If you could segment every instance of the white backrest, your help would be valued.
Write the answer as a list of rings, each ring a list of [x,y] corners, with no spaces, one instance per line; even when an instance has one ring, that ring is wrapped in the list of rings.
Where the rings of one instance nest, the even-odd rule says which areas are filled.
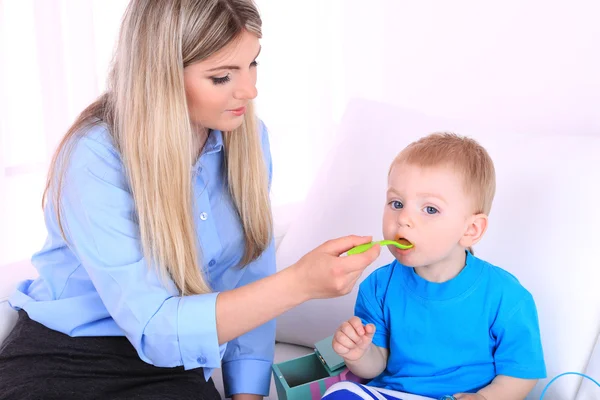
[[[583,372],[600,329],[600,258],[596,255],[600,244],[600,207],[595,204],[600,197],[600,137],[588,136],[545,136],[543,132],[496,132],[492,121],[486,126],[475,126],[459,121],[451,121],[415,113],[382,104],[360,100],[351,104],[344,118],[334,147],[308,195],[304,206],[279,247],[277,260],[280,270],[296,261],[305,253],[326,240],[348,234],[371,235],[381,239],[381,224],[388,167],[394,156],[409,142],[434,131],[448,130],[475,138],[486,147],[494,160],[497,172],[497,194],[490,217],[490,227],[482,242],[474,248],[477,255],[513,273],[532,293],[537,303],[549,378],[565,371]],[[310,301],[278,318],[277,340],[308,346],[332,334],[340,323],[352,315],[357,289],[345,298]],[[580,379],[566,378],[552,385],[545,400],[574,398]],[[379,260],[367,270],[366,274],[392,259],[384,250]],[[530,398],[537,399],[547,379],[539,383]]]

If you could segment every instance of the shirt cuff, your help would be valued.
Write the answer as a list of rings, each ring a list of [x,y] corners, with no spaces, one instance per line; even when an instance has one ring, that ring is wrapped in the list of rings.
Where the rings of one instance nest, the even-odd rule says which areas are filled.
[[[0,298],[0,301],[8,300],[9,305],[15,310],[19,310],[23,308],[28,302],[32,301],[31,297],[26,294],[30,285],[32,284],[33,280],[25,280],[27,281],[20,282],[17,287],[15,291],[6,299],[4,298]]]
[[[183,365],[186,370],[202,367],[209,369],[219,368],[221,364],[221,356],[224,351],[224,346],[219,346],[216,328],[216,300],[219,292],[199,295],[185,296],[180,299],[178,311],[178,334],[179,348]]]
[[[222,369],[225,393],[225,397],[229,399],[232,395],[241,393],[254,394],[268,396],[270,387],[271,377],[271,369],[272,363],[268,361],[251,359],[243,359],[223,363]]]

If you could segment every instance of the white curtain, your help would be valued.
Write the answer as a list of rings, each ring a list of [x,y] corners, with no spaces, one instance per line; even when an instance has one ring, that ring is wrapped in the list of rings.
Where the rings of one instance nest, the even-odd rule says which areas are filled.
[[[264,21],[257,102],[259,114],[270,129],[274,164],[273,201],[276,207],[292,207],[301,201],[331,146],[348,101],[354,98],[366,98],[435,115],[479,121],[492,119],[499,127],[528,134],[559,134],[582,133],[600,136],[600,23],[600,2],[593,0],[515,0],[495,1],[465,0],[448,1],[370,0],[256,0]],[[125,0],[0,0],[0,267],[26,259],[42,245],[45,235],[40,204],[48,160],[57,142],[80,111],[102,91]]]
[[[119,20],[125,6],[126,1],[56,0],[2,0],[0,4],[0,268],[28,258],[43,244],[45,233],[41,208],[41,199],[49,160],[57,143],[78,113],[103,90],[107,67],[111,57],[113,41],[117,31]]]

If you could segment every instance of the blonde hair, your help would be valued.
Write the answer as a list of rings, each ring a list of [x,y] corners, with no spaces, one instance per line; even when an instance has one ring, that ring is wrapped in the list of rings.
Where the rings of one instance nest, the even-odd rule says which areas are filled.
[[[171,277],[181,295],[209,293],[211,289],[202,271],[193,216],[192,166],[197,156],[186,100],[183,75],[184,67],[207,58],[238,38],[244,30],[261,38],[261,19],[252,0],[131,0],[125,13],[109,78],[107,92],[82,112],[63,138],[53,157],[44,194],[43,205],[51,192],[61,233],[66,240],[60,209],[61,189],[68,155],[76,138],[81,136],[87,127],[100,123],[107,125],[121,157],[130,185],[139,223],[143,252],[163,277]],[[242,224],[245,240],[245,249],[240,265],[245,265],[258,258],[272,240],[272,219],[268,190],[268,175],[253,105],[249,102],[243,124],[232,132],[223,132],[228,187]]]
[[[462,175],[464,181],[463,185],[465,191],[473,200],[473,214],[483,214],[489,215],[496,189],[495,169],[493,162],[487,151],[479,143],[473,139],[448,132],[436,132],[422,138],[410,144],[397,155],[390,167],[390,173],[394,165],[404,163],[424,167],[449,166]],[[473,249],[467,249],[473,254]]]

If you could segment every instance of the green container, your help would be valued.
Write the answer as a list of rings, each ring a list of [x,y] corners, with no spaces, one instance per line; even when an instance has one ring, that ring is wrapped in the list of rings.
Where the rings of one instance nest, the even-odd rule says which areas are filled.
[[[336,354],[332,347],[333,335],[316,343],[314,353],[273,365],[272,368],[279,400],[318,400],[332,384],[345,380],[359,382],[365,382],[351,373],[346,367],[343,358]]]

